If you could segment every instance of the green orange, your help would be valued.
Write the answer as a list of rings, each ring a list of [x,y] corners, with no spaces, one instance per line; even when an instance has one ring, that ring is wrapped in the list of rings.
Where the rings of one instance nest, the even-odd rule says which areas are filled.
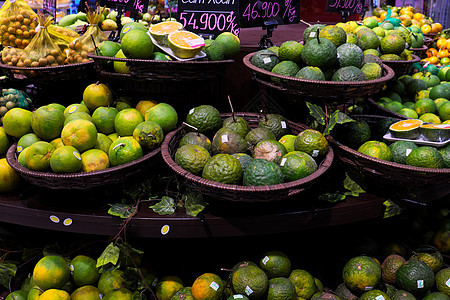
[[[131,291],[124,287],[117,289],[108,292],[100,299],[105,300],[132,300],[133,298],[133,294]]]
[[[63,146],[54,150],[50,158],[50,167],[52,171],[57,173],[62,172],[76,172],[80,170],[82,166],[81,157],[80,153],[75,147],[71,146]]]
[[[192,295],[195,300],[217,300],[222,298],[225,286],[224,282],[222,280],[218,275],[211,273],[204,273],[195,279],[194,283],[192,285]]]
[[[78,119],[70,122],[64,126],[61,132],[61,138],[64,145],[70,145],[76,148],[81,152],[85,151],[91,148],[95,145],[97,138],[97,130],[94,124],[87,120],[82,119]]]
[[[82,171],[85,172],[89,172],[101,170],[108,168],[110,164],[109,161],[108,154],[103,151],[99,149],[90,149],[86,151],[81,154],[82,164]]]
[[[93,111],[92,116],[92,121],[96,127],[98,132],[103,133],[107,135],[112,133],[115,132],[114,121],[115,118],[118,112],[117,108],[113,107],[105,107],[101,106],[103,107],[99,107]]]
[[[38,141],[27,148],[27,151],[25,157],[25,161],[28,168],[33,170],[40,171],[47,171],[50,167],[50,159],[55,149],[54,146],[47,142],[43,141]]]
[[[381,279],[381,273],[382,273],[380,264],[370,257],[366,256],[356,256],[347,261],[343,269],[342,274],[343,280],[347,287],[352,290],[359,292],[364,292],[375,287]]]
[[[132,137],[127,136],[125,137],[121,137],[116,140],[111,144],[108,155],[110,162],[111,166],[115,166],[127,163],[139,158],[143,156],[143,151],[139,143]]]
[[[8,136],[5,131],[3,127],[0,127],[0,155],[2,155],[6,153],[10,145],[10,141]],[[20,138],[17,147],[19,147]],[[23,145],[21,145],[21,146],[23,150]],[[18,154],[20,151],[17,150]],[[32,143],[31,141],[30,145]],[[27,146],[29,145],[28,143]]]
[[[24,135],[28,133],[32,132],[31,121],[33,114],[31,111],[16,107],[7,111],[2,120],[4,129],[7,134],[14,137],[19,138]]]
[[[85,285],[78,288],[71,293],[71,300],[98,300],[102,299],[101,296],[100,290],[96,287],[91,285]]]
[[[146,110],[145,115],[145,121],[151,121],[155,122],[160,125],[164,132],[165,133],[175,128],[178,122],[178,115],[174,107],[167,103],[159,103]]]
[[[383,142],[377,141],[367,141],[362,145],[358,148],[358,152],[360,152],[366,155],[383,160],[390,161],[392,160],[392,155],[391,151],[387,145]]]
[[[294,150],[299,151],[305,152],[314,157],[322,157],[327,153],[328,149],[328,143],[326,139],[323,134],[319,131],[312,129],[305,129],[298,134],[294,142]]]
[[[114,123],[115,131],[121,136],[132,136],[134,130],[138,124],[144,121],[144,117],[142,115],[137,109],[133,108],[127,108],[118,112],[114,119]]]
[[[67,283],[70,278],[70,269],[66,259],[61,256],[55,255],[46,255],[37,262],[34,268],[33,273],[33,280],[39,288],[43,290],[54,289],[60,289]]]
[[[89,110],[93,111],[97,108],[102,106],[105,107],[112,105],[113,100],[113,96],[111,91],[107,85],[103,83],[97,82],[91,84],[87,86],[83,92],[83,102]]]
[[[33,115],[31,121],[31,126],[34,133],[38,135],[41,139],[49,141],[60,136],[62,128],[63,128],[65,119],[64,115],[59,109],[48,106],[41,106],[33,112]]]
[[[97,261],[89,256],[83,255],[78,255],[73,258],[70,264],[70,268],[72,272],[72,279],[76,286],[92,285],[92,284],[96,283],[100,275],[98,268],[96,266]]]
[[[133,132],[133,138],[137,140],[143,149],[152,150],[158,147],[162,143],[164,136],[163,130],[159,124],[155,122],[151,121],[144,121],[136,126]]]
[[[308,271],[300,269],[293,269],[288,278],[294,283],[296,292],[297,298],[308,299],[312,297],[316,291],[316,287],[314,278]]]
[[[168,300],[178,291],[184,286],[183,281],[177,276],[172,276],[166,276],[162,277],[156,286],[156,295],[158,300]]]
[[[97,286],[101,293],[102,294],[104,295],[111,291],[118,289],[119,289],[126,286],[126,282],[122,275],[123,275],[123,271],[119,269],[116,269],[112,271],[107,271],[102,273],[98,281],[98,285]]]
[[[39,300],[71,300],[69,293],[64,290],[60,289],[50,289],[45,291],[40,295]]]

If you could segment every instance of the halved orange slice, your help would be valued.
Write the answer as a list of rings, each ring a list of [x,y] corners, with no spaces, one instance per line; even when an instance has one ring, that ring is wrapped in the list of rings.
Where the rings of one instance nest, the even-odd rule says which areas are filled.
[[[419,137],[420,133],[419,129],[420,127],[423,123],[423,121],[418,119],[405,119],[407,120],[402,120],[397,122],[393,124],[389,127],[389,130],[392,136],[396,138],[411,139],[416,139]]]
[[[168,43],[170,48],[173,52],[175,56],[184,59],[195,57],[202,49],[205,44],[204,39],[198,35],[192,32],[186,31],[175,31],[168,36]]]
[[[175,31],[179,30],[183,28],[183,26],[181,23],[174,21],[165,21],[152,25],[149,29],[149,31],[151,35],[156,41],[162,45],[167,45],[167,41],[168,35]]]

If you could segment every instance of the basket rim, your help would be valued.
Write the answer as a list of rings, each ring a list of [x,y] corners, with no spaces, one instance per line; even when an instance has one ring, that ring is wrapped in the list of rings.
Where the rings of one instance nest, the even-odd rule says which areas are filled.
[[[412,64],[420,61],[420,57],[413,53],[410,55],[414,58],[411,60],[402,61],[386,60],[382,60],[383,64],[390,64],[394,65],[407,64]],[[421,50],[421,48],[418,49]]]
[[[377,108],[388,114],[389,114],[393,117],[395,117],[401,119],[408,119],[407,117],[396,113],[389,110],[377,104],[374,99],[371,98],[373,97],[368,97],[367,100],[371,105],[375,105],[376,107]]]
[[[143,63],[147,64],[170,65],[174,65],[172,64],[179,65],[179,64],[194,65],[203,64],[212,65],[229,64],[234,63],[234,59],[216,61],[194,60],[183,61],[175,60],[162,61],[158,60],[142,59],[120,58],[113,57],[99,56],[88,52],[87,56],[91,58],[95,61],[96,60],[116,61],[123,62],[138,63],[143,64]]]
[[[44,71],[51,70],[64,69],[68,69],[82,67],[88,66],[94,63],[95,62],[91,60],[91,61],[80,63],[67,64],[55,66],[39,67],[23,67],[11,66],[7,65],[0,61],[0,67],[2,68],[14,70],[25,71]]]
[[[334,153],[332,147],[328,146],[328,151],[324,159],[316,171],[308,176],[298,180],[274,185],[254,186],[246,186],[234,184],[226,184],[204,179],[201,177],[193,174],[183,169],[175,163],[169,152],[169,143],[176,134],[187,127],[184,123],[176,129],[167,134],[161,146],[161,152],[163,159],[170,168],[178,174],[185,178],[208,188],[221,189],[238,192],[243,192],[251,194],[254,193],[267,193],[268,191],[273,192],[284,190],[301,188],[301,185],[312,182],[322,175],[332,164],[334,157]],[[254,113],[249,113],[235,112],[234,115],[243,117],[247,116],[256,117],[262,116],[262,114]],[[224,113],[220,115],[224,118],[232,116],[232,113]],[[288,124],[293,125],[298,124],[287,119]]]
[[[341,143],[335,139],[331,135],[326,138],[334,145],[342,150],[348,152],[354,156],[356,156],[359,158],[376,163],[386,166],[392,167],[404,171],[411,171],[419,173],[434,174],[446,174],[450,175],[450,168],[445,168],[439,169],[420,167],[411,166],[383,160],[372,157],[359,152]],[[360,116],[365,116],[364,114]],[[450,177],[449,180],[450,182]]]
[[[356,87],[369,86],[374,84],[383,83],[390,80],[394,78],[395,74],[392,68],[387,65],[383,63],[383,68],[387,73],[382,77],[378,79],[362,81],[324,81],[305,79],[288,76],[278,74],[267,71],[259,68],[251,64],[250,60],[258,51],[247,54],[243,59],[244,64],[250,69],[258,73],[294,82],[313,84],[323,85],[324,87],[347,86],[352,86]]]
[[[429,49],[428,48],[428,46],[424,44],[421,48],[411,48],[408,50],[416,51],[420,51]]]
[[[46,172],[35,171],[24,167],[19,164],[16,155],[17,142],[14,142],[9,148],[7,152],[6,158],[11,167],[21,174],[31,177],[36,178],[41,178],[56,179],[60,178],[66,180],[70,179],[87,178],[92,178],[110,173],[116,172],[133,167],[148,159],[160,154],[161,146],[144,155],[140,158],[127,163],[101,170],[89,172],[82,172],[70,173],[66,172],[62,173]]]

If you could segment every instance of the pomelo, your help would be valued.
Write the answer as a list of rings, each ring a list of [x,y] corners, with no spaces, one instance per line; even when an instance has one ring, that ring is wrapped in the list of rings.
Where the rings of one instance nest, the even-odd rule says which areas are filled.
[[[92,111],[96,109],[101,106],[107,107],[113,104],[113,97],[112,93],[110,89],[106,84],[97,82],[92,84],[91,84],[86,87],[83,93],[83,101],[87,108]]]

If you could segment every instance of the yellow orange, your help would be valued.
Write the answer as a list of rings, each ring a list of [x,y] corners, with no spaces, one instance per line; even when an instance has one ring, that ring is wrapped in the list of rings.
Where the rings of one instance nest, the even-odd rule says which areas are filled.
[[[428,24],[423,24],[421,27],[421,29],[422,33],[427,34],[431,32],[431,26]]]
[[[423,17],[423,15],[422,14],[417,12],[418,13],[414,13],[413,18],[414,19],[418,21],[420,21]]]
[[[431,32],[436,33],[437,33],[441,32],[443,28],[441,24],[439,23],[433,23],[431,26]]]

